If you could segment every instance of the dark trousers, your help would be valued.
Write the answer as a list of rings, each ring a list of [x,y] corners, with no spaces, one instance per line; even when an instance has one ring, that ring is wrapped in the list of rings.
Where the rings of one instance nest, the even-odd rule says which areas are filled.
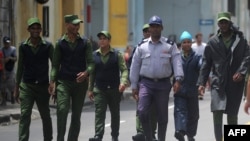
[[[213,111],[213,115],[214,129],[214,133],[216,141],[223,141],[223,117],[224,111],[220,110],[216,111]],[[228,125],[237,125],[238,123],[238,116],[236,115],[228,115],[227,113],[227,121]]]
[[[157,117],[156,112],[155,105],[154,103],[151,107],[151,112],[150,110],[151,118],[150,116],[152,128],[153,132],[152,135],[155,136],[157,128]],[[136,129],[137,133],[143,133],[143,130],[140,119],[139,118],[138,110],[136,110]],[[138,101],[137,103],[137,108],[138,106]]]
[[[117,137],[119,136],[120,120],[120,109],[121,93],[117,90],[119,89],[106,89],[108,90],[103,90],[94,93],[95,105],[95,135],[100,137],[102,138],[104,133],[105,123],[106,114],[107,106],[108,106],[110,111],[111,117],[111,136],[113,137]]]
[[[139,96],[138,111],[140,120],[142,124],[143,130],[146,137],[146,141],[151,141],[153,140],[152,135],[152,128],[150,116],[150,110],[153,102],[154,104],[155,102],[156,114],[157,112],[158,132],[158,141],[165,141],[168,119],[168,109],[169,95],[171,88],[172,87],[169,79],[163,81],[159,81],[157,82],[145,79],[141,79],[140,83],[139,92]]]
[[[187,134],[188,137],[193,137],[196,135],[197,131],[199,115],[199,105],[198,96],[189,97],[175,96],[174,101],[174,112],[175,126],[175,130],[178,131],[182,130],[183,131]]]
[[[44,137],[44,141],[52,141],[52,124],[50,115],[49,102],[50,96],[48,92],[48,84],[43,85],[37,84],[20,83],[20,91],[21,111],[21,116],[19,124],[19,141],[28,141],[29,139],[29,129],[31,121],[32,107],[33,109],[34,102],[36,102],[42,121],[43,133]]]
[[[67,118],[70,107],[71,107],[72,114],[71,117],[71,121],[68,136],[68,141],[78,141],[79,131],[80,133],[81,119],[81,115],[84,102],[88,85],[88,84],[87,80],[81,83],[72,82],[74,81],[59,80],[57,83],[57,87],[56,91],[57,95],[57,128],[58,132],[57,137],[57,141],[64,141],[64,137],[66,129],[67,122]]]

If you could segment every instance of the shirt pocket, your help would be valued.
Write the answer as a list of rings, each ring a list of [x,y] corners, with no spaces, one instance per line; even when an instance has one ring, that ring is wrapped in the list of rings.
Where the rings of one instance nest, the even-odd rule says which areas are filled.
[[[141,56],[142,62],[142,69],[149,67],[151,60],[150,61],[151,55],[149,54],[145,54]]]
[[[161,62],[159,62],[162,66],[166,66],[170,65],[171,55],[169,54],[160,54],[160,60],[159,61]]]

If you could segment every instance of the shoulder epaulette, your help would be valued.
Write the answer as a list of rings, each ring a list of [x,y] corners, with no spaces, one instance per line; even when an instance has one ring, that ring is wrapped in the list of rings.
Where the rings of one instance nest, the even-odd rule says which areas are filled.
[[[173,43],[175,42],[169,39],[167,39],[166,42],[167,43],[171,45],[175,44]]]
[[[139,46],[144,43],[148,41],[148,38],[144,39],[137,45]]]

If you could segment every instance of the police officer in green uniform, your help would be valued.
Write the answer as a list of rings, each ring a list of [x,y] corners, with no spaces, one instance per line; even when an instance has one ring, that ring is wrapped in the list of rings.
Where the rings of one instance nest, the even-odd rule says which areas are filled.
[[[89,91],[88,95],[90,100],[94,101],[95,105],[95,136],[88,141],[102,141],[105,126],[105,122],[107,106],[109,106],[110,111],[111,115],[111,131],[112,141],[118,141],[120,122],[120,104],[121,96],[127,85],[128,81],[128,72],[125,61],[123,57],[122,53],[115,49],[110,46],[111,38],[111,34],[107,31],[102,31],[96,35],[99,37],[99,49],[93,53],[95,64],[95,70],[90,75],[90,80]]]
[[[52,124],[50,114],[49,104],[50,94],[48,93],[49,75],[48,73],[49,69],[49,59],[52,60],[53,53],[54,49],[52,44],[49,42],[44,40],[40,35],[42,30],[40,22],[38,18],[30,18],[28,21],[28,32],[30,33],[30,37],[26,40],[19,46],[18,55],[18,62],[17,67],[16,82],[15,95],[16,99],[20,98],[21,104],[20,109],[21,107],[21,116],[19,124],[19,141],[29,141],[29,128],[31,120],[32,109],[35,101],[42,120],[43,129],[44,141],[52,141]]]
[[[88,87],[88,76],[92,71],[94,66],[92,52],[92,47],[90,41],[86,39],[81,38],[78,32],[80,25],[83,21],[79,19],[77,15],[66,15],[64,17],[66,29],[66,33],[56,42],[53,60],[52,62],[51,79],[49,89],[49,93],[57,97],[57,134],[57,141],[64,141],[64,137],[66,129],[67,122],[67,118],[70,106],[72,111],[70,128],[68,134],[68,141],[77,141],[79,136],[81,121],[81,114],[86,94]]]

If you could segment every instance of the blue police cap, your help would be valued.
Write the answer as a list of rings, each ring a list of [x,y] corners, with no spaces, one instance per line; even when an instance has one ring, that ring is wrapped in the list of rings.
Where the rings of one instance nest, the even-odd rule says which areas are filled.
[[[149,25],[155,24],[160,25],[162,25],[162,21],[160,17],[156,16],[152,16],[149,21]]]

